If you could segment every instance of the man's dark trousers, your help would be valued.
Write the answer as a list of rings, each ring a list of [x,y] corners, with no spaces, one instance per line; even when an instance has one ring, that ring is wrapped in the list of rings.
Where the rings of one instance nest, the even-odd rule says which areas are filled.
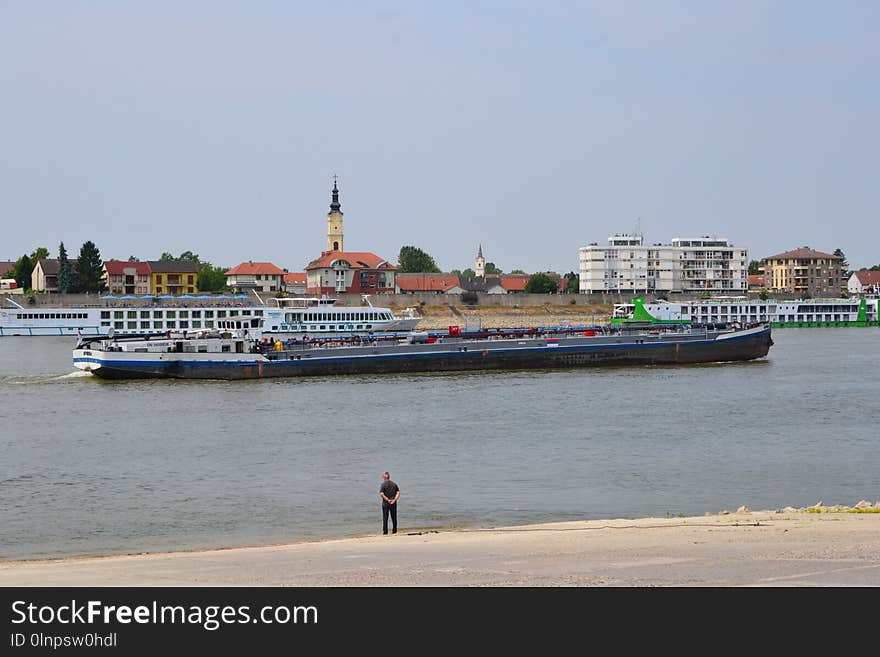
[[[388,534],[388,518],[390,513],[392,524],[392,533],[397,533],[397,503],[389,504],[383,501],[382,505],[383,523],[383,534]]]

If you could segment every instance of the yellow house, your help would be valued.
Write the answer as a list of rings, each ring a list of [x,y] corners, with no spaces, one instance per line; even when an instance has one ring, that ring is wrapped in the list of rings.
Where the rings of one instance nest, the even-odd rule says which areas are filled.
[[[198,277],[198,271],[195,263],[184,261],[149,261],[151,273],[150,278],[150,295],[176,295],[198,293],[197,281]]]

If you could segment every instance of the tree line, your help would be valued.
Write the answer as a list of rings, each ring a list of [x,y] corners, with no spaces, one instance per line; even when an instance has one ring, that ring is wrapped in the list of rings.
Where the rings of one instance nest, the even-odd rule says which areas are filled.
[[[103,260],[97,246],[91,241],[87,241],[81,246],[79,255],[75,260],[71,260],[62,240],[58,249],[58,293],[98,293],[105,292],[107,287],[103,277]],[[169,253],[162,253],[159,261],[182,261],[194,263],[197,267],[198,279],[197,286],[200,291],[215,292],[227,290],[226,272],[228,268],[215,266],[211,263],[200,259],[198,255],[186,250],[178,258]],[[16,262],[12,270],[12,275],[18,287],[28,291],[32,290],[32,274],[38,262],[49,258],[49,249],[40,245],[32,254],[24,254]],[[141,259],[130,255],[128,262],[136,262]]]
[[[91,241],[86,241],[80,248],[79,256],[74,260],[70,260],[63,242],[59,244],[58,290],[63,293],[81,293],[102,292],[107,289],[103,279],[103,262],[98,247]],[[27,290],[32,289],[32,274],[37,264],[42,260],[48,259],[49,253],[48,248],[40,246],[30,255],[24,253],[15,264],[11,274],[19,288]]]
[[[533,274],[529,277],[524,290],[529,293],[555,293],[559,291],[566,293],[579,293],[579,276],[573,271],[561,277],[542,272]],[[441,273],[433,257],[418,247],[408,245],[401,247],[398,257],[398,273]],[[505,272],[493,262],[486,262],[485,267],[485,276],[500,276]],[[467,268],[463,270],[453,269],[448,273],[465,279],[472,279],[477,277],[473,269]],[[509,272],[510,275],[527,275],[525,271],[517,268]]]

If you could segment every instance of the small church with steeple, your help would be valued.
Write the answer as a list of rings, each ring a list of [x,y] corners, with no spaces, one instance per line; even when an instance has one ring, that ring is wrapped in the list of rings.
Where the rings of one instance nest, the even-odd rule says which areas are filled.
[[[480,278],[485,278],[485,259],[482,252],[482,247],[481,242],[478,247],[478,250],[475,262],[475,277]]]
[[[397,291],[396,278],[396,266],[371,252],[345,252],[344,245],[343,214],[341,207],[337,177],[334,175],[331,196],[330,210],[327,216],[327,228],[326,249],[320,256],[305,267],[308,294],[331,295],[346,293],[368,294]]]

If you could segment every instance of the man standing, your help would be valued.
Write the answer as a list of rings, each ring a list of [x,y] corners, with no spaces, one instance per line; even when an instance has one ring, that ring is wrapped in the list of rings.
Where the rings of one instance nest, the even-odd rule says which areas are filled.
[[[400,490],[396,483],[390,480],[390,474],[386,471],[383,475],[383,481],[380,487],[379,494],[382,501],[383,529],[383,534],[388,535],[388,518],[390,513],[392,524],[392,533],[397,533],[397,502],[400,496]]]

